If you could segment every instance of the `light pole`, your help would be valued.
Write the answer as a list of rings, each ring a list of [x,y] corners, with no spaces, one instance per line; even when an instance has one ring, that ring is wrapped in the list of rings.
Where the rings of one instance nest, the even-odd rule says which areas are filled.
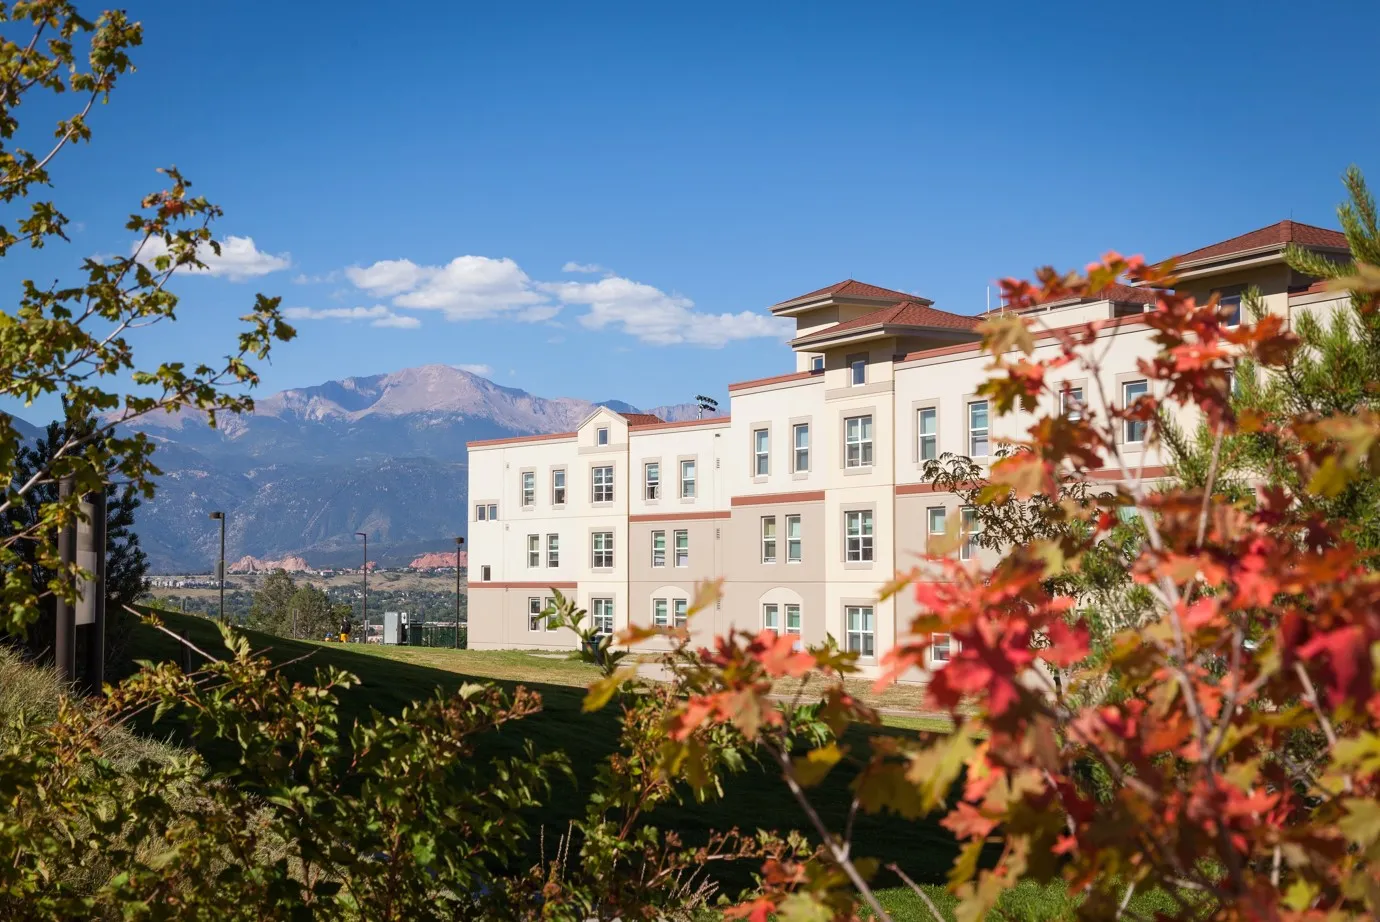
[[[464,537],[456,537],[456,567],[455,614],[454,647],[457,651],[460,647],[459,642],[460,610],[461,601],[460,582],[461,560],[461,549],[465,542]]]
[[[356,532],[355,535],[363,539],[363,564],[362,571],[363,585],[361,615],[361,628],[365,633],[366,640],[368,635],[367,606],[367,570],[368,564],[367,541],[367,533],[361,532]]]
[[[210,519],[219,521],[220,543],[218,572],[219,590],[219,618],[222,624],[225,620],[224,594],[225,590],[225,523],[226,517],[224,511],[214,511],[208,514]]]

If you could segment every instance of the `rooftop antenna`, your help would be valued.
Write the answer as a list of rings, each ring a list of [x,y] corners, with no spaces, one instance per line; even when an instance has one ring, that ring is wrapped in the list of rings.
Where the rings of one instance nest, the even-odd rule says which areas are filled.
[[[990,302],[991,290],[989,284],[986,288],[986,313],[990,313],[991,307]]]

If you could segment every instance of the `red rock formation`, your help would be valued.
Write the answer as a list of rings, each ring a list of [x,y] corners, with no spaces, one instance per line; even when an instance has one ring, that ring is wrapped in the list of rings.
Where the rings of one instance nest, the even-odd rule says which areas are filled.
[[[278,560],[261,560],[252,556],[246,556],[228,566],[227,571],[233,573],[256,573],[269,572],[280,569],[290,572],[302,572],[311,569],[305,559],[299,556],[290,555]]]
[[[408,565],[409,569],[421,569],[454,568],[456,561],[455,553],[437,552],[420,555]],[[467,567],[467,552],[460,551],[460,564],[462,568]]]

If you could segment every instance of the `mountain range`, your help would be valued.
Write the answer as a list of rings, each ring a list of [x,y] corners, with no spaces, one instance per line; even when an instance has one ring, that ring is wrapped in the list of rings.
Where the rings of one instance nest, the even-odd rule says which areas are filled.
[[[380,375],[347,378],[258,398],[253,414],[222,417],[214,429],[193,413],[146,416],[132,425],[157,443],[154,461],[162,471],[155,498],[140,508],[136,527],[154,573],[210,572],[218,554],[219,533],[207,516],[212,511],[226,511],[226,561],[251,556],[262,559],[301,556],[313,566],[359,566],[363,552],[355,532],[368,533],[370,558],[381,566],[404,566],[420,554],[454,550],[454,537],[467,533],[467,441],[572,430],[598,405],[622,412],[647,412],[669,421],[693,418],[699,412],[693,403],[640,410],[624,402],[538,397],[448,365],[429,365]]]

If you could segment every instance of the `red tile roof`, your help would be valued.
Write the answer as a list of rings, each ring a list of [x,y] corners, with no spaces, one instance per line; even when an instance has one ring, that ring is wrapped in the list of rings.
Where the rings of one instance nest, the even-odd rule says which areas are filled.
[[[629,429],[634,429],[639,431],[660,430],[698,426],[729,425],[731,416],[725,415],[715,415],[702,418],[668,422],[660,422],[652,424],[641,424],[631,425]]]
[[[823,377],[823,371],[807,370],[733,383],[728,385],[728,390],[731,392],[748,388],[805,379],[813,377]]]
[[[623,417],[628,422],[630,426],[658,424],[665,421],[652,414],[638,413],[620,413],[619,415]]]
[[[862,283],[852,279],[847,279],[838,283],[777,303],[774,307],[793,302],[826,297],[847,298],[887,299],[892,298],[929,304],[930,300],[916,295]]]
[[[1344,234],[1334,230],[1289,220],[1285,220],[1172,258],[1177,264],[1230,255],[1266,247],[1283,245],[1293,243],[1306,247],[1349,248]]]
[[[799,338],[803,340],[826,338],[838,333],[874,326],[900,326],[939,327],[951,329],[972,330],[980,321],[981,317],[960,315],[941,310],[913,301],[905,301],[898,304],[865,314],[858,318],[823,329]]]

